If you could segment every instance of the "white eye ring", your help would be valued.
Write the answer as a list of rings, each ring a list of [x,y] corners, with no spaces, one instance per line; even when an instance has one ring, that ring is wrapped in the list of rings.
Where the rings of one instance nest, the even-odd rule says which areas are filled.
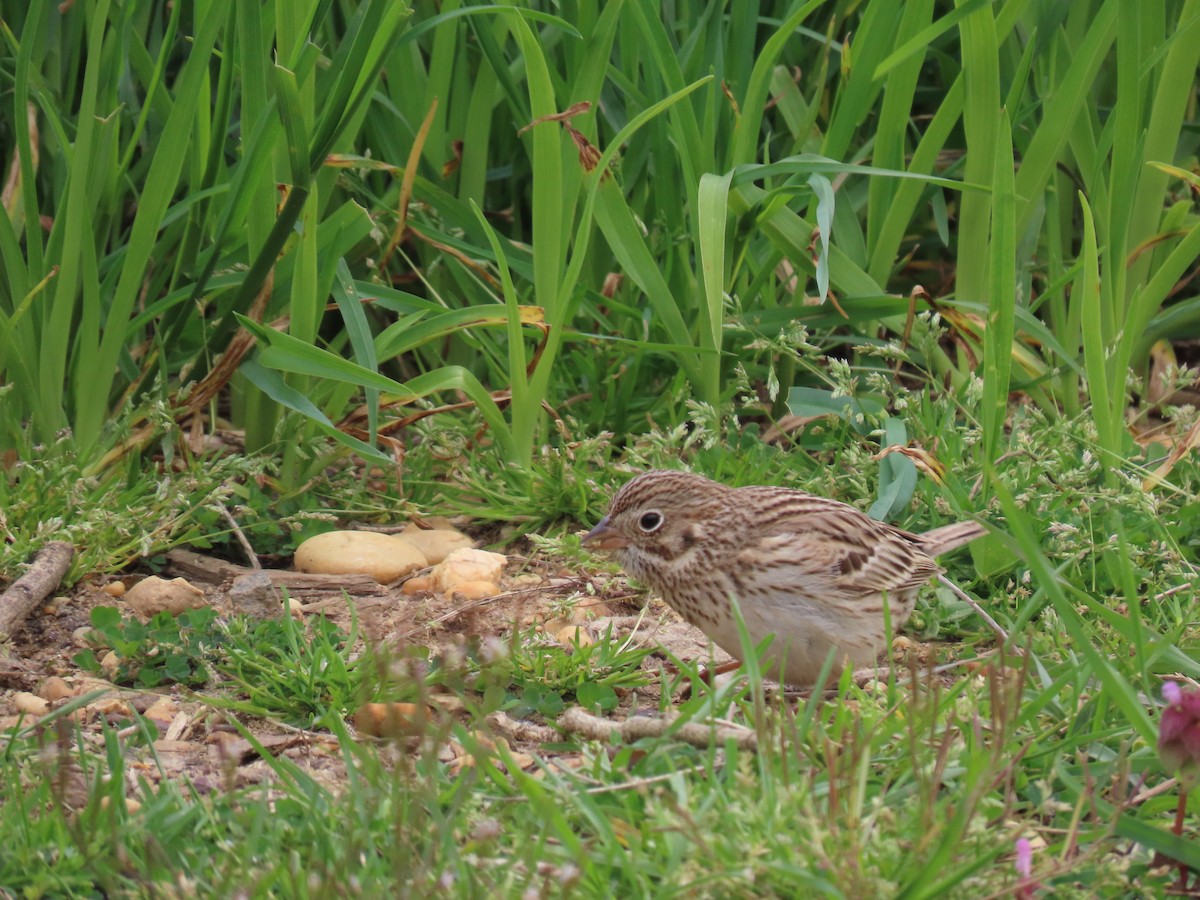
[[[645,513],[639,518],[638,523],[639,528],[645,533],[652,533],[660,528],[665,520],[661,512],[654,510],[650,510]]]

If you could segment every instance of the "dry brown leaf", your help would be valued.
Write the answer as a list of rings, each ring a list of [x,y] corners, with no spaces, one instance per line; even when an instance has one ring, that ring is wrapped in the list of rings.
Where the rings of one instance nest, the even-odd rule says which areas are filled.
[[[1143,489],[1149,491],[1160,485],[1166,478],[1177,464],[1192,450],[1200,447],[1200,419],[1198,419],[1181,440],[1177,441],[1164,462],[1143,480]]]
[[[917,448],[900,445],[891,445],[872,456],[872,460],[878,461],[892,453],[898,453],[910,459],[918,469],[924,472],[938,484],[943,484],[946,470],[944,465],[930,453],[921,448]]]

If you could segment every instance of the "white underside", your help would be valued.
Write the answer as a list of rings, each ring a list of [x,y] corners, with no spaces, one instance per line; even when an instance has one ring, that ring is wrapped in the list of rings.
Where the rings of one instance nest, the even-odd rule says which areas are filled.
[[[765,675],[796,685],[811,685],[817,680],[828,656],[833,655],[832,673],[837,674],[847,665],[858,667],[873,665],[883,647],[884,637],[878,623],[847,618],[839,621],[832,620],[827,606],[798,602],[793,596],[787,606],[741,604],[741,610],[750,642],[756,648],[769,636],[774,636],[762,660]],[[717,623],[705,623],[705,630],[714,643],[735,657],[744,661],[743,641],[731,609],[728,615],[720,616]]]

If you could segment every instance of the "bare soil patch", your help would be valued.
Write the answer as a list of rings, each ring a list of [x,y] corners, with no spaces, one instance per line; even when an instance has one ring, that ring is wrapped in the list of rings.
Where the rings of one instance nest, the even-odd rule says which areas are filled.
[[[101,752],[106,728],[127,738],[127,795],[136,800],[141,780],[183,779],[201,793],[269,782],[276,776],[262,753],[285,757],[321,784],[336,788],[347,776],[336,736],[216,708],[204,700],[230,692],[219,676],[196,691],[174,684],[151,690],[115,685],[79,667],[73,658],[82,651],[78,632],[89,627],[91,611],[98,606],[124,607],[123,601],[105,590],[105,582],[89,581],[35,609],[0,656],[0,730],[14,727],[19,719],[19,694],[42,695],[48,678],[61,678],[72,695],[48,701],[50,712],[91,693],[97,695],[70,714],[86,747]],[[636,711],[657,712],[660,692],[658,676],[670,658],[729,660],[728,655],[709,645],[703,633],[682,621],[666,604],[633,591],[622,576],[584,576],[535,558],[510,558],[500,595],[470,602],[429,592],[406,595],[401,584],[383,586],[352,576],[318,578],[281,570],[265,570],[275,585],[300,601],[300,619],[323,615],[348,634],[356,625],[362,646],[369,640],[402,654],[406,648],[425,647],[433,657],[490,638],[508,640],[515,630],[544,622],[548,640],[565,622],[600,640],[610,628],[614,639],[634,635],[635,645],[655,648],[641,665],[652,674],[649,684],[635,692],[621,692],[620,718]],[[223,617],[236,614],[229,593],[234,580],[252,570],[185,551],[171,554],[165,577],[182,576],[204,591],[209,602]],[[511,748],[514,760],[536,767],[530,754],[558,733],[537,717],[520,721],[501,713],[489,717],[488,728]],[[42,728],[48,765],[69,757],[76,739],[60,725]],[[153,720],[158,738],[151,743],[133,740],[141,728],[132,712],[174,710],[169,719]],[[81,803],[87,797],[84,780],[60,772],[66,797],[77,791]],[[434,694],[430,698],[443,716],[461,715],[461,704]],[[462,748],[450,743],[439,751],[452,763],[470,764]],[[120,579],[129,586],[145,576],[136,573]],[[571,766],[569,755],[558,763]]]

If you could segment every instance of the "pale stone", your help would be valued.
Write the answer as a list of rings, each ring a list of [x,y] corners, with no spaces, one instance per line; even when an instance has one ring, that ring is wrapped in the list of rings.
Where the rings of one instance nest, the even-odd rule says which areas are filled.
[[[278,590],[274,588],[268,573],[261,570],[234,577],[228,595],[234,611],[256,619],[279,618],[281,611]]]
[[[111,677],[115,674],[121,665],[121,661],[115,652],[110,650],[100,659],[100,666],[105,673]]]
[[[448,592],[449,597],[470,601],[476,601],[495,596],[500,593],[500,589],[494,583],[486,581],[469,581],[455,584]]]
[[[593,619],[609,617],[614,615],[613,611],[602,601],[593,599],[587,599],[579,601],[571,610],[571,621],[579,623]]]
[[[436,588],[446,593],[456,586],[467,582],[489,582],[494,585],[499,583],[508,559],[504,555],[482,550],[466,548],[453,551],[444,561],[435,566],[432,573]]]
[[[562,628],[553,635],[558,642],[566,647],[573,649],[577,645],[583,647],[594,645],[595,641],[587,630],[579,626],[573,625]]]
[[[432,717],[432,711],[428,706],[401,702],[390,703],[366,703],[354,713],[354,726],[360,734],[378,737],[400,737],[421,735],[425,732]]]
[[[125,803],[126,810],[131,814],[137,813],[142,807],[141,803],[134,799],[126,798]],[[103,810],[108,810],[111,806],[111,797],[105,796],[100,799],[99,807]]]
[[[126,592],[126,587],[124,583],[120,581],[113,581],[103,586],[101,590],[105,593],[115,598],[121,598]]]
[[[126,602],[138,615],[149,618],[162,612],[178,615],[188,610],[208,607],[208,602],[204,592],[183,578],[176,578],[168,581],[157,576],[149,576],[130,588],[126,595]]]
[[[161,697],[143,712],[144,717],[162,724],[169,724],[179,712],[178,704],[174,701],[167,697]]]
[[[425,574],[412,577],[405,581],[401,588],[402,593],[407,596],[412,596],[421,593],[434,591],[436,587],[434,580],[431,574]]]
[[[38,693],[41,697],[48,701],[53,702],[72,696],[73,692],[69,685],[61,677],[55,676],[51,676],[45,680],[39,688]]]
[[[367,574],[383,585],[429,565],[421,550],[396,537],[367,531],[334,531],[317,535],[303,542],[296,550],[293,567],[300,572],[327,574]]]
[[[435,565],[442,562],[449,554],[458,549],[470,548],[473,544],[472,538],[451,527],[447,528],[423,529],[411,523],[397,537],[418,548],[425,556],[429,565]]]
[[[32,693],[23,692],[15,692],[12,696],[13,703],[19,711],[31,716],[39,717],[46,714],[49,710],[49,704],[47,700]]]
[[[130,703],[117,696],[109,696],[97,700],[87,706],[90,711],[109,720],[133,718],[134,709]]]

